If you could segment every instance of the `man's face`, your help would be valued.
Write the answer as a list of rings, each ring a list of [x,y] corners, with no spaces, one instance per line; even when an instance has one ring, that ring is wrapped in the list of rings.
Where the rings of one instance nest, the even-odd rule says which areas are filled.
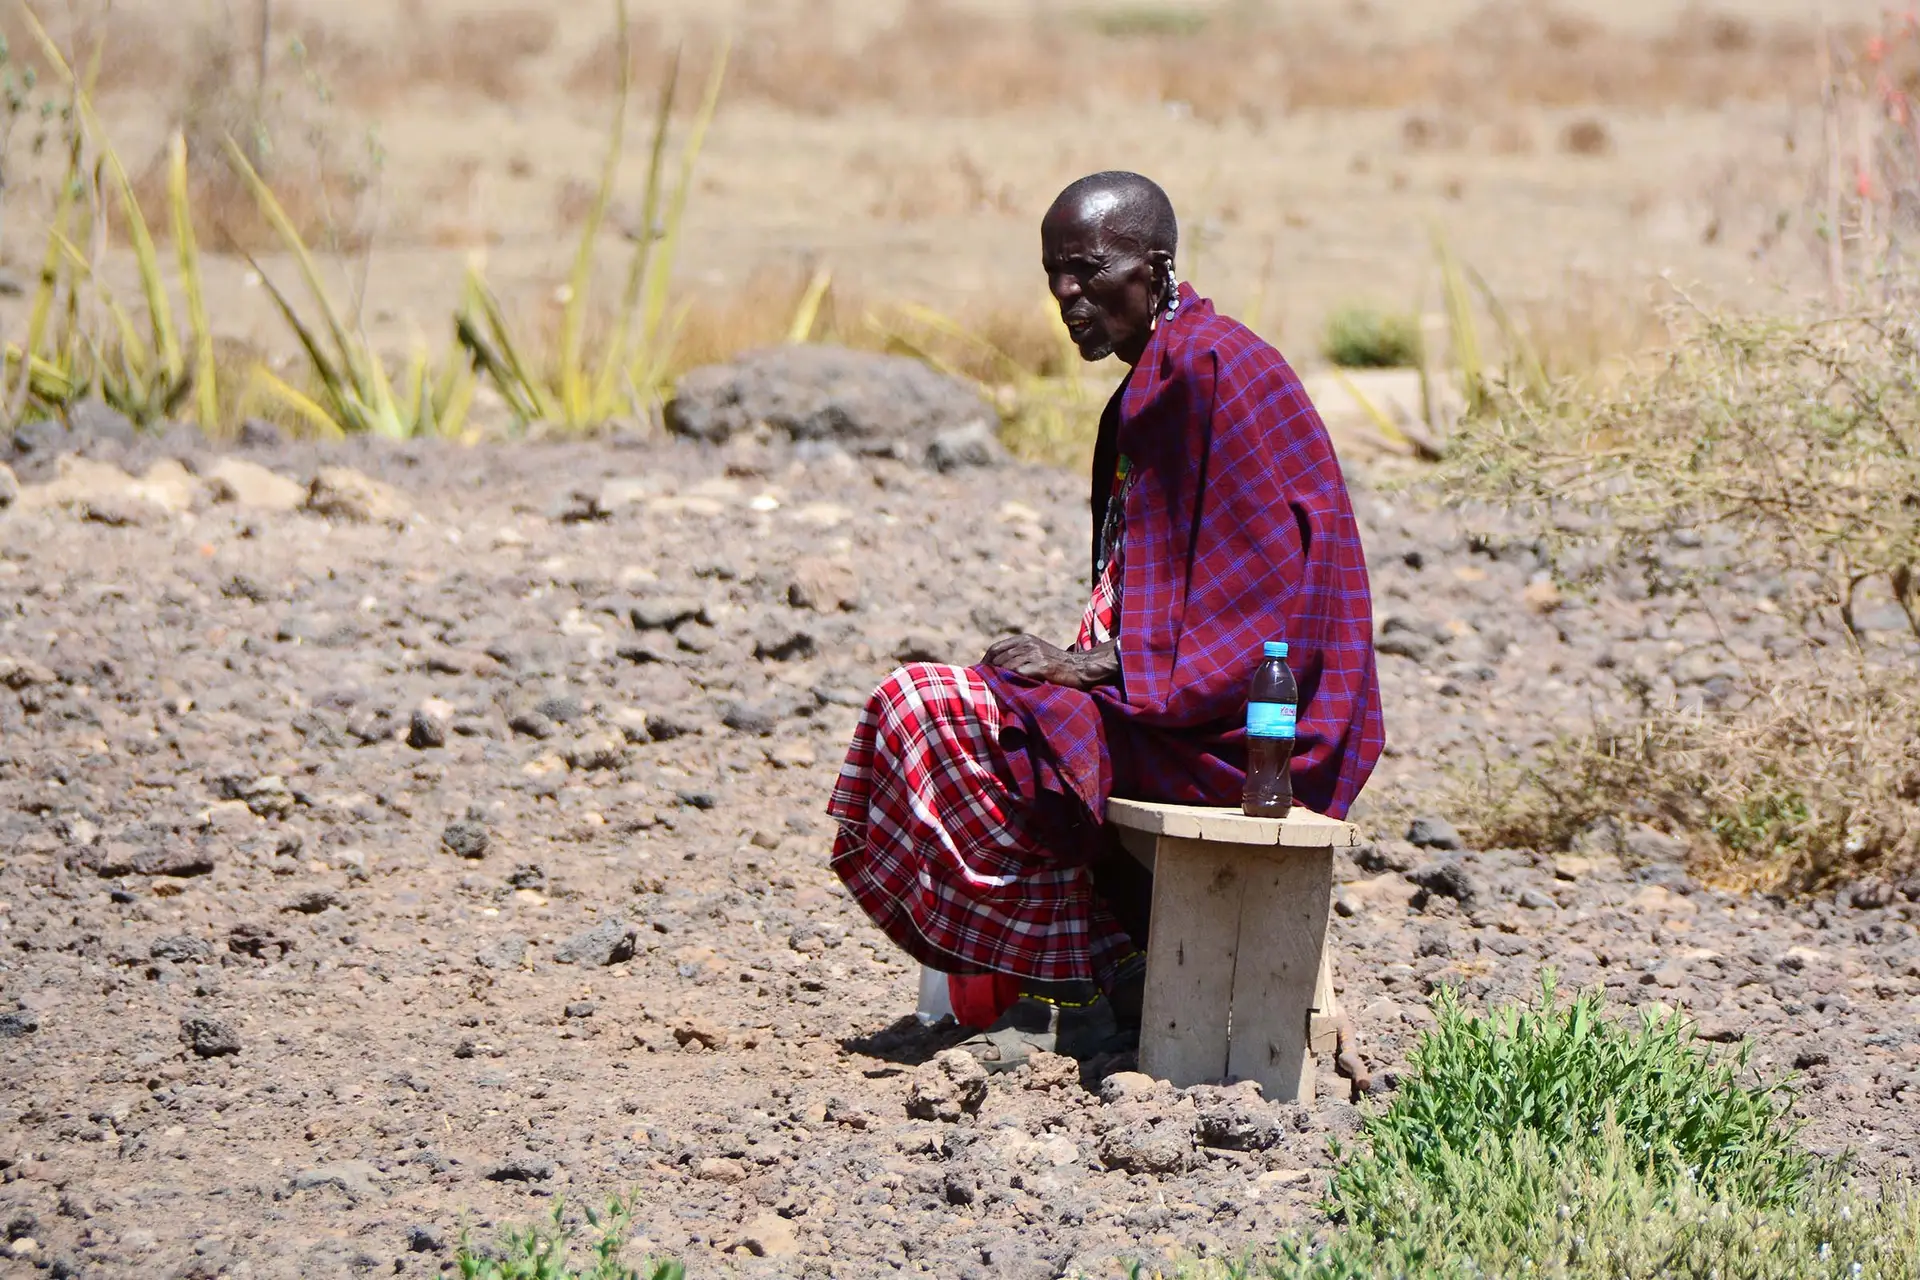
[[[1115,233],[1108,224],[1115,207],[1110,198],[1096,195],[1052,208],[1042,225],[1043,266],[1048,275],[1049,287],[1074,342],[1084,360],[1095,361],[1116,354],[1130,364],[1137,361],[1150,334],[1159,292],[1156,265],[1146,250],[1127,236]]]

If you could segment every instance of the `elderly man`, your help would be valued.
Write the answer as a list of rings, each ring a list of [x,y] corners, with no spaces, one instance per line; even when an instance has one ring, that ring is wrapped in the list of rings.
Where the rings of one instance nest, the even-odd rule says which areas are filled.
[[[890,675],[867,704],[828,810],[839,825],[831,865],[876,924],[922,964],[953,975],[999,975],[1003,1001],[1023,992],[1069,1009],[1110,1009],[1103,1040],[1137,1038],[1147,930],[1144,875],[1113,851],[1102,824],[1109,795],[1205,805],[1237,805],[1244,780],[1247,683],[1267,640],[1288,640],[1300,695],[1291,779],[1298,804],[1344,817],[1384,745],[1372,650],[1368,578],[1347,491],[1327,432],[1282,355],[1176,279],[1177,221],[1164,191],[1136,173],[1098,173],[1068,186],[1042,221],[1043,264],[1069,334],[1087,361],[1115,355],[1132,368],[1103,413],[1094,457],[1092,592],[1075,645],[1065,649],[1027,635],[998,641],[974,668],[915,663]],[[976,1049],[1007,1066],[1045,1039],[1024,1000]],[[1059,1047],[1070,1052],[1066,1013],[1058,1019]]]

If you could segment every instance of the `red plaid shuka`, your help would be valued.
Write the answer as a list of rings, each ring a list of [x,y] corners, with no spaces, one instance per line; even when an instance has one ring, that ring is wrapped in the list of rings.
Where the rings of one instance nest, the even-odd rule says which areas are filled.
[[[1077,842],[1018,796],[1021,751],[1002,746],[1003,717],[979,669],[918,662],[895,672],[874,693],[856,729],[828,811],[840,825],[830,864],[868,914],[894,942],[923,964],[949,974],[1004,973],[1039,982],[1094,982],[1107,989],[1119,965],[1138,950],[1094,891],[1082,860],[1064,848]],[[1077,647],[1104,643],[1113,632],[1115,571],[1101,574],[1083,619]]]

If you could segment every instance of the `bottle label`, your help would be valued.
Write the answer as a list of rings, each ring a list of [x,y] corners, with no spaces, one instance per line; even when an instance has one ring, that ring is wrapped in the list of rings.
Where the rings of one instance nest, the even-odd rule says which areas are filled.
[[[1297,705],[1292,703],[1256,702],[1248,703],[1247,730],[1249,737],[1284,739],[1294,739],[1296,735]]]

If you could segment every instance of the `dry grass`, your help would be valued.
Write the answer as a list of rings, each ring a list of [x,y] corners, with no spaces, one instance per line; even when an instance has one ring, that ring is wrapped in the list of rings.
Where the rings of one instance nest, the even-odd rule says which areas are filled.
[[[1895,666],[1857,664],[1843,659],[1824,670],[1775,668],[1749,675],[1741,705],[1729,711],[1652,705],[1581,737],[1558,740],[1521,764],[1484,764],[1479,772],[1458,777],[1452,803],[1473,816],[1474,837],[1488,847],[1563,849],[1607,819],[1650,823],[1687,839],[1697,871],[1732,888],[1803,893],[1872,874],[1899,881],[1920,867],[1920,702],[1909,673]]]
[[[1402,108],[1438,102],[1484,115],[1516,106],[1714,107],[1737,100],[1774,98],[1798,84],[1811,91],[1815,80],[1815,28],[1804,24],[1761,25],[1705,8],[1690,8],[1658,36],[1614,31],[1545,3],[1494,0],[1449,33],[1391,47],[1359,41],[1342,29],[1245,6],[1178,10],[1149,7],[1096,14],[1038,8],[1026,19],[988,22],[938,0],[908,6],[899,20],[855,47],[837,43],[815,21],[750,20],[738,48],[735,94],[804,113],[827,114],[860,104],[884,104],[917,111],[988,111],[1091,106],[1107,97],[1180,103],[1202,119],[1263,121],[1275,112],[1308,109]],[[588,53],[566,80],[574,90],[599,92],[610,82],[610,48]]]

